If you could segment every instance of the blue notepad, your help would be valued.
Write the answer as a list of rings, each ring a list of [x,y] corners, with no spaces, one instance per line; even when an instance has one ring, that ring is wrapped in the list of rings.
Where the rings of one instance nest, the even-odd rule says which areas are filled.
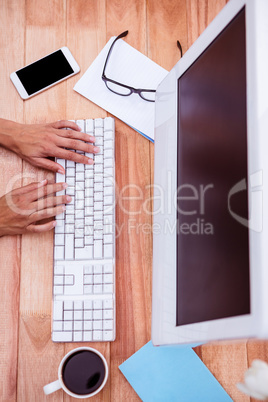
[[[231,402],[232,400],[219,383],[200,359],[190,346],[165,346],[155,347],[149,342],[119,367],[121,371],[142,400],[145,402],[217,402]]]

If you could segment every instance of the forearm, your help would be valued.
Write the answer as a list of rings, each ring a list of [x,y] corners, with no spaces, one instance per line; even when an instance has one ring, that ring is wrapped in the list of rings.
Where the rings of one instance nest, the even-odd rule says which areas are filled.
[[[10,150],[14,151],[15,143],[16,138],[19,136],[23,126],[22,124],[18,123],[8,120],[4,119],[0,119],[0,145]]]

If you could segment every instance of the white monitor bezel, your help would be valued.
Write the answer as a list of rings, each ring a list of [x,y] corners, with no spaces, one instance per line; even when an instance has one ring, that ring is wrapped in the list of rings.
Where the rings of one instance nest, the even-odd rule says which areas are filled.
[[[247,131],[248,153],[248,179],[252,181],[255,173],[262,172],[262,187],[252,183],[252,191],[261,191],[263,206],[268,205],[268,158],[265,152],[268,148],[268,53],[267,49],[268,31],[268,2],[264,0],[230,0],[228,3],[176,65],[158,87],[156,95],[155,132],[155,188],[153,238],[153,283],[152,340],[155,345],[181,343],[201,342],[211,340],[232,339],[248,337],[268,337],[268,331],[268,279],[268,258],[266,250],[268,248],[267,215],[268,211],[261,207],[257,214],[262,223],[262,231],[249,230],[251,314],[180,326],[176,328],[176,235],[175,231],[164,232],[163,228],[170,221],[169,227],[173,227],[177,214],[175,205],[168,199],[177,189],[177,80],[194,62],[240,11],[244,6],[246,10],[246,60],[247,82]],[[163,196],[164,198],[164,211],[158,208]]]

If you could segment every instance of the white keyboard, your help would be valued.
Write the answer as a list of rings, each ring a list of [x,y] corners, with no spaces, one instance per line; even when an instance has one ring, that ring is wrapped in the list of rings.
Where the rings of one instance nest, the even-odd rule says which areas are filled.
[[[72,202],[66,205],[66,211],[56,217],[57,222],[54,238],[54,272],[52,340],[56,342],[111,341],[115,340],[115,194],[114,138],[114,119],[110,117],[103,119],[79,120],[75,121],[83,131],[96,137],[95,145],[100,147],[100,153],[94,154],[84,154],[94,159],[94,165],[86,165],[60,159],[55,160],[65,168],[66,176],[56,173],[56,182],[66,182],[68,186],[62,194],[69,194],[72,198]]]

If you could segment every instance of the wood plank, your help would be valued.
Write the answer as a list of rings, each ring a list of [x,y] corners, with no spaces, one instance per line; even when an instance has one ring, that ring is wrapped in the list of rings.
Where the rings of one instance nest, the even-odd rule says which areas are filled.
[[[52,283],[53,233],[49,233],[22,235],[21,287],[20,312],[19,357],[18,384],[18,401],[48,400],[41,389],[47,383],[56,379],[57,373],[56,368],[64,354],[64,345],[51,343],[51,321]],[[49,8],[46,2],[33,0],[26,0],[26,30],[25,63],[29,63],[65,45],[66,31],[65,32],[66,14],[65,1],[54,0],[49,2]],[[26,101],[25,108],[25,122],[30,123],[55,121],[61,118],[65,114],[66,94],[66,81]],[[34,181],[46,177],[54,181],[54,174],[35,168],[24,162],[23,164],[24,182]],[[63,392],[51,396],[51,399],[62,400]],[[47,363],[43,365],[40,361]]]
[[[78,63],[81,69],[80,73],[69,79],[67,83],[66,113],[66,117],[70,119],[106,117],[108,113],[73,90],[74,85],[82,76],[97,56],[106,43],[106,5],[104,0],[89,2],[82,0],[69,0],[67,3],[67,44]]]
[[[183,52],[185,52],[188,46],[187,31],[187,15],[186,0],[168,0],[164,2],[149,0],[147,4],[148,44],[148,56],[161,66],[169,71],[171,70],[180,58],[180,52],[177,46],[177,40],[179,40],[182,46]]]
[[[222,342],[213,343],[202,346],[202,360],[204,363],[230,396],[234,402],[249,402],[250,398],[243,394],[236,388],[236,384],[242,380],[243,374],[247,368],[247,346],[246,341],[241,341],[226,342],[222,341]]]
[[[81,72],[67,81],[66,117],[70,119],[107,117],[107,112],[77,93],[72,88],[97,56],[106,43],[106,25],[105,0],[86,2],[83,0],[70,0],[67,4],[67,35],[67,44],[81,68]],[[113,374],[110,369],[110,343],[106,342],[91,342],[89,343],[73,343],[65,345],[65,353],[74,348],[83,346],[88,346],[96,349],[102,353],[107,361],[109,369],[109,375],[107,383],[103,390],[94,397],[91,398],[92,402],[97,401],[110,401],[110,384]],[[74,400],[75,399],[65,395],[65,402]]]
[[[5,236],[0,239],[1,284],[0,301],[1,310],[0,315],[0,336],[1,340],[0,353],[0,401],[16,401],[17,386],[16,382],[17,374],[18,323],[19,299],[20,267],[20,236]],[[14,71],[19,67],[23,65],[24,47],[24,2],[21,2],[5,0],[0,2],[0,13],[1,17],[0,34],[0,52],[1,90],[0,101],[1,117],[20,122],[23,120],[23,103],[9,78],[10,73]],[[0,148],[0,169],[1,173],[0,190],[0,197],[7,192],[6,187],[9,182],[15,175],[19,175],[16,187],[20,186],[21,180],[20,174],[22,170],[22,164],[20,159],[10,151]]]
[[[116,218],[118,233],[116,242],[117,268],[117,290],[116,294],[117,300],[117,340],[111,344],[111,369],[116,375],[112,378],[111,387],[111,401],[124,400],[133,401],[139,399],[124,377],[118,369],[119,365],[147,342],[150,338],[150,303],[151,285],[150,280],[152,247],[151,234],[141,233],[151,221],[150,217],[144,212],[142,206],[145,201],[151,195],[146,186],[150,184],[149,142],[140,135],[120,121],[116,119],[116,142],[115,146],[116,158],[116,180],[118,188],[118,200],[116,212]],[[136,0],[127,3],[123,0],[112,0],[107,3],[107,41],[112,36],[117,35],[126,30],[130,32],[124,40],[143,53],[146,53],[146,1]],[[141,199],[123,199],[123,197],[138,197],[140,193]]]
[[[187,0],[187,13],[188,35],[188,46],[189,48],[200,35],[209,24],[216,16],[221,10],[228,1],[229,0]]]

